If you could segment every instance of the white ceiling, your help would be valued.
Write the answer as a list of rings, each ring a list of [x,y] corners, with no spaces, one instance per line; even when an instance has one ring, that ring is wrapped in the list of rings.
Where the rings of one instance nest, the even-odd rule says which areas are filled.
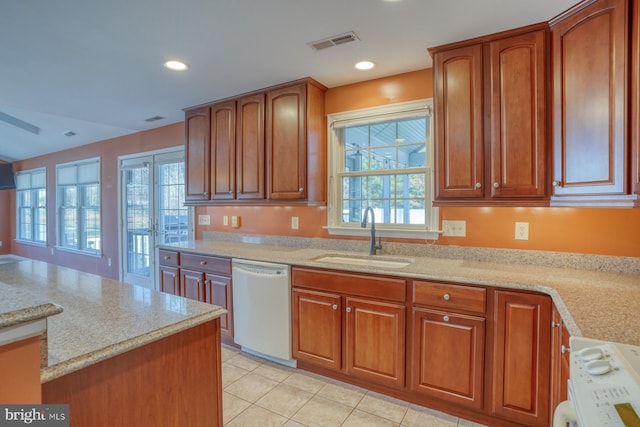
[[[393,2],[377,0],[95,0],[3,0],[0,15],[0,111],[41,128],[37,135],[0,121],[0,159],[18,160],[181,121],[183,108],[308,76],[332,87],[430,67],[429,47],[547,20],[575,4],[577,0],[404,0]],[[306,43],[353,30],[361,41],[315,51]],[[191,66],[187,73],[170,72],[161,65],[168,58],[184,59]],[[378,66],[369,72],[355,71],[353,64],[362,58],[374,61]],[[167,118],[150,124],[143,120],[157,115]],[[70,130],[78,134],[72,138],[62,134]]]

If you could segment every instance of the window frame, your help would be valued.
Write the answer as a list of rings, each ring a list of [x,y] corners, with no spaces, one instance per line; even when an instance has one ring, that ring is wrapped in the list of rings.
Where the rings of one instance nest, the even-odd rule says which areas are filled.
[[[327,118],[328,160],[327,166],[328,178],[327,186],[328,190],[327,223],[326,228],[330,235],[359,236],[367,236],[371,233],[368,226],[365,230],[358,224],[342,222],[342,176],[345,151],[336,132],[337,124],[341,126],[370,123],[387,121],[391,119],[401,119],[425,115],[429,117],[430,122],[425,149],[426,157],[424,170],[425,176],[425,224],[383,224],[376,217],[376,231],[379,236],[385,237],[434,240],[438,239],[439,212],[438,208],[433,206],[434,188],[434,137],[433,102],[431,98],[329,114]],[[362,176],[379,174],[379,171],[363,171]]]
[[[66,163],[56,165],[56,248],[63,251],[69,251],[86,255],[99,257],[103,254],[102,237],[102,199],[101,178],[101,157],[87,159]],[[97,228],[100,241],[100,245],[99,249],[95,249],[87,248],[82,237],[83,234],[88,230],[84,215],[88,210],[97,210],[98,216],[98,223]],[[63,244],[63,240],[62,236],[64,229],[63,224],[65,217],[62,210],[75,209],[75,231],[78,238],[75,246],[67,245]],[[97,169],[95,179],[91,180],[84,180],[79,178],[79,169],[90,165],[95,164]],[[70,206],[63,205],[64,198],[63,193],[66,188],[75,188],[76,205]],[[97,206],[86,204],[87,194],[90,186],[97,186]],[[72,182],[61,182],[60,176],[63,169],[73,169],[73,177]],[[94,231],[97,229],[92,227],[90,230]]]
[[[40,246],[46,246],[48,241],[47,224],[47,174],[46,167],[30,169],[16,172],[16,189],[15,193],[16,221],[16,242]],[[30,227],[31,236],[30,240],[21,236],[21,232],[24,226],[21,222],[22,217],[21,212],[22,209],[29,209],[32,220]],[[38,223],[37,218],[44,218],[44,240],[36,240],[37,233],[36,230]],[[31,201],[29,206],[23,206],[21,192],[29,192]],[[43,185],[39,186],[34,186],[34,175],[44,174],[44,180]],[[38,205],[38,192],[44,189],[44,206]],[[21,188],[21,178],[28,175],[29,183],[27,187]],[[44,210],[43,217],[35,212],[40,209]]]

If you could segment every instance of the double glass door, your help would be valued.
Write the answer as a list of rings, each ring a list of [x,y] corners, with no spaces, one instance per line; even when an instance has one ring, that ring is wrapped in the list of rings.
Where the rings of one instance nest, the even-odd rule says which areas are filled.
[[[121,179],[121,233],[121,252],[122,280],[127,283],[154,288],[156,279],[156,252],[155,248],[157,244],[174,243],[188,240],[191,228],[191,216],[188,208],[184,206],[185,186],[185,171],[184,154],[182,150],[176,152],[130,157],[120,161]]]

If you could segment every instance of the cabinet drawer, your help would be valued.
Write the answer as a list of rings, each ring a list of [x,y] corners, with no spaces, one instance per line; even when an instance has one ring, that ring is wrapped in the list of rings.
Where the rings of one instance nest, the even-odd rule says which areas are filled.
[[[175,267],[179,266],[179,253],[174,251],[165,250],[159,249],[159,261],[160,265],[170,266]]]
[[[230,276],[231,272],[231,260],[228,258],[210,256],[186,253],[181,253],[180,262],[180,267],[187,268],[199,271],[215,273]]]
[[[413,300],[414,304],[426,305],[438,307],[450,310],[460,310],[479,313],[486,313],[486,289],[477,287],[421,281],[413,281]]]

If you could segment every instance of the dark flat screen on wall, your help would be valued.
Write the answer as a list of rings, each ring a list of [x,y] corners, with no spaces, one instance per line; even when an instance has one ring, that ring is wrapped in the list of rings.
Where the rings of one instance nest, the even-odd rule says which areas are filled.
[[[13,166],[11,163],[0,163],[0,190],[9,189],[15,189],[15,178]]]

